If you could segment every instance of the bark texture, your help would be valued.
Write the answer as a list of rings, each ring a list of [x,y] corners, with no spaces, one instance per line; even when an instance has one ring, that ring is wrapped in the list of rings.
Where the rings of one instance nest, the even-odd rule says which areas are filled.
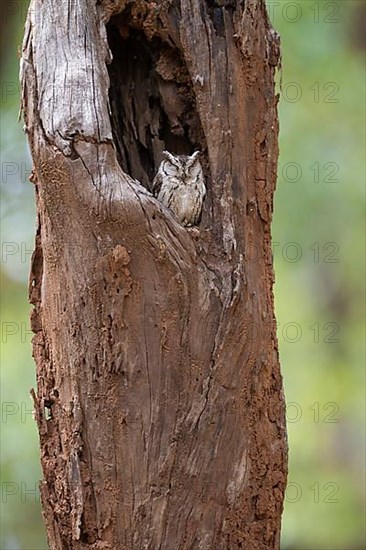
[[[27,20],[21,65],[24,117],[34,163],[33,179],[38,205],[38,226],[30,280],[31,322],[35,333],[33,347],[37,370],[36,416],[39,428],[44,479],[40,489],[50,549],[217,550],[244,548],[248,550],[279,548],[280,521],[286,478],[286,440],[282,383],[279,367],[272,294],[273,278],[270,229],[276,175],[278,130],[274,76],[279,54],[278,37],[269,24],[263,0],[213,0],[99,1],[33,0]],[[202,149],[208,192],[200,228],[187,231],[148,191],[164,147],[177,154]]]

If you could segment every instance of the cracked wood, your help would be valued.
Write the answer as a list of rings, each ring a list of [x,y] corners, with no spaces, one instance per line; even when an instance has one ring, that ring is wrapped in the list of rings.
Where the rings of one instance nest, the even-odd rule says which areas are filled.
[[[34,356],[37,370],[36,418],[39,428],[43,474],[41,489],[43,511],[50,549],[237,549],[278,549],[286,470],[286,440],[283,397],[276,338],[272,289],[273,277],[270,228],[278,155],[277,97],[274,90],[274,74],[279,55],[278,38],[269,23],[263,1],[143,0],[94,1],[32,0],[28,14],[21,61],[22,107],[34,165],[38,226],[30,280]],[[201,148],[208,192],[199,232],[186,230],[148,191],[161,152],[167,145],[182,153]]]

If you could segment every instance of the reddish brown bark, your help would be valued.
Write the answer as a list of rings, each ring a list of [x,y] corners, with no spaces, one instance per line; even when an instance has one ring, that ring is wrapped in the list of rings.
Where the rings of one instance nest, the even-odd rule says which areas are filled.
[[[270,229],[278,150],[277,98],[274,89],[274,74],[279,55],[277,38],[268,21],[263,1],[207,2],[203,0],[160,2],[124,1],[94,5],[93,1],[32,3],[24,39],[22,66],[23,107],[33,158],[39,222],[30,285],[37,380],[36,412],[40,435],[43,473],[42,504],[51,549],[251,549],[279,549],[280,522],[286,477],[286,441],[283,398],[276,339],[272,289],[273,278]],[[199,147],[203,152],[208,194],[199,228],[187,231],[147,191],[164,147],[181,154]],[[108,51],[104,22],[114,60],[109,64],[111,120],[108,105]]]

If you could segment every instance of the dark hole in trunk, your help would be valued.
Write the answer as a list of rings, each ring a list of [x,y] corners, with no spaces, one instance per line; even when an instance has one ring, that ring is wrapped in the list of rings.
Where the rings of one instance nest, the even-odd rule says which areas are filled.
[[[161,154],[164,149],[176,154],[190,154],[196,150],[205,151],[205,139],[196,109],[195,100],[190,76],[180,52],[157,37],[149,40],[139,28],[129,26],[128,11],[123,14],[112,18],[107,28],[109,45],[113,55],[113,62],[109,65],[111,117],[113,133],[119,161],[123,170],[139,181],[149,189],[153,178],[161,161]]]
[[[236,0],[206,0],[207,12],[212,22],[215,31],[218,36],[224,37],[225,33],[225,25],[224,21],[225,15],[225,10],[231,11],[231,12],[235,11],[236,5]]]

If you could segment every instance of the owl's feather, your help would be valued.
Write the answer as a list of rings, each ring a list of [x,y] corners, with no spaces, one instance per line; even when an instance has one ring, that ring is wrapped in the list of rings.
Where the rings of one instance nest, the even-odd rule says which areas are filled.
[[[199,222],[202,210],[203,203],[206,192],[202,168],[199,159],[200,153],[198,150],[190,156],[174,155],[164,150],[163,158],[153,182],[153,193],[162,203],[173,211],[181,223],[185,226],[190,226],[195,225]]]
[[[157,197],[160,191],[163,180],[162,175],[160,171],[159,170],[155,177],[152,184],[152,191],[154,196]]]

